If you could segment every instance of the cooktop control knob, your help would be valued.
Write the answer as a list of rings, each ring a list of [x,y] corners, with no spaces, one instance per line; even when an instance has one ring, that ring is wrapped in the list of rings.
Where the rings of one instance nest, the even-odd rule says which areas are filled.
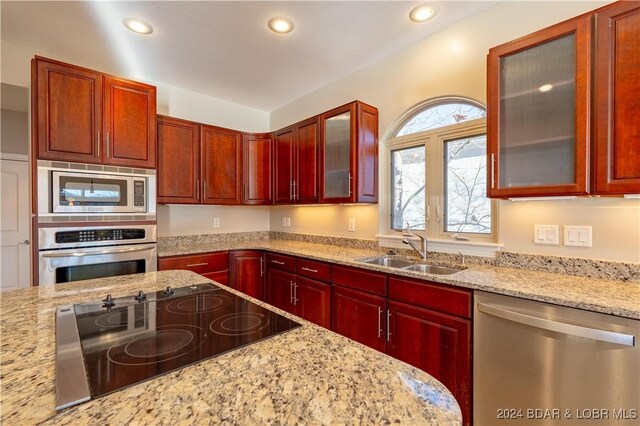
[[[112,294],[107,294],[106,298],[102,300],[104,302],[103,307],[105,307],[109,308],[115,305],[115,303],[111,295]]]
[[[167,296],[172,296],[175,292],[170,285],[165,288],[167,289],[163,291],[163,294]]]
[[[145,293],[144,293],[141,289],[135,297],[134,295],[134,299],[140,302],[144,301],[147,297]]]

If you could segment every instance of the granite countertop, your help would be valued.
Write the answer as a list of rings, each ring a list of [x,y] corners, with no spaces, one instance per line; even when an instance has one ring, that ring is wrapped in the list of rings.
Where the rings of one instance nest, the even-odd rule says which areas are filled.
[[[434,275],[363,263],[359,259],[384,254],[381,250],[350,248],[333,245],[287,240],[247,240],[209,243],[159,244],[158,253],[159,257],[239,249],[256,249],[297,256],[404,276],[423,279],[450,285],[512,296],[570,307],[635,319],[640,319],[640,283],[617,280],[591,278],[555,273],[486,265],[469,265],[467,269],[451,275]]]
[[[42,288],[32,288],[2,293],[0,302],[2,343],[0,368],[1,410],[0,423],[10,425],[53,424],[230,424],[349,424],[416,424],[461,425],[461,414],[457,403],[447,389],[429,375],[402,362],[230,289],[226,289],[299,322],[302,326],[288,332],[61,411],[55,412],[55,308],[60,305],[98,300],[108,293],[118,297],[134,294],[139,290],[152,291],[210,280],[189,271],[165,271],[84,281]]]

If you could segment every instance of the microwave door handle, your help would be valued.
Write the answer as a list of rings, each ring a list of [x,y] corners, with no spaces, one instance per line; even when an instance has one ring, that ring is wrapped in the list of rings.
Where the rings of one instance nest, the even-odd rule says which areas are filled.
[[[86,252],[66,252],[62,253],[58,252],[50,253],[46,253],[42,254],[42,257],[49,258],[77,257],[88,256],[125,253],[153,250],[156,247],[146,247],[142,248],[138,248],[116,249],[103,250]]]

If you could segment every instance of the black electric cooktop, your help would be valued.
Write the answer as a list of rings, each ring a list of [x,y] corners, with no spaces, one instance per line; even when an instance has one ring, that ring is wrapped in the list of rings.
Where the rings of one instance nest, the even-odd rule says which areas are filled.
[[[292,329],[301,325],[278,314],[211,284],[207,283],[147,294],[142,293],[126,298],[113,299],[109,296],[100,303],[73,305],[75,314],[91,397],[96,397],[253,343]]]

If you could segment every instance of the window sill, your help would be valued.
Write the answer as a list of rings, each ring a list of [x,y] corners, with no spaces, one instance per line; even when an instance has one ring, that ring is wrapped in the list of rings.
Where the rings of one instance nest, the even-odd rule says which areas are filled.
[[[461,241],[449,239],[428,238],[428,250],[433,252],[460,253],[467,255],[485,257],[495,257],[497,253],[503,245],[498,243],[471,241]],[[376,236],[379,246],[404,249],[408,248],[407,244],[402,243],[403,237],[399,235],[380,234]]]

